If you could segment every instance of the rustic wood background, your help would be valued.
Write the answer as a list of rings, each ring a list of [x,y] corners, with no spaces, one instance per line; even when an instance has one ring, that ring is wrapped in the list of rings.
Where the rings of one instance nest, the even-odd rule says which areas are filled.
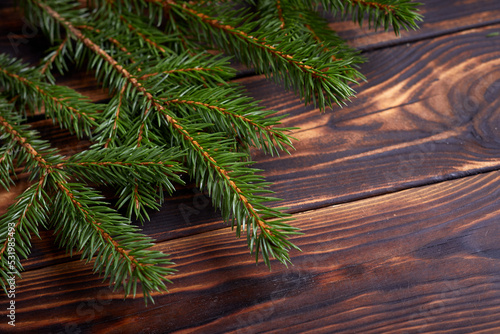
[[[289,114],[285,126],[298,126],[296,150],[291,156],[271,157],[255,153],[255,158],[280,198],[297,220],[293,223],[306,234],[292,239],[304,252],[292,252],[293,266],[285,267],[275,262],[271,272],[262,263],[256,266],[243,241],[235,238],[232,230],[224,225],[205,197],[192,184],[180,189],[144,227],[144,232],[158,240],[156,248],[171,254],[178,270],[168,293],[155,295],[156,304],[145,307],[142,298],[124,300],[121,292],[112,293],[92,271],[91,267],[55,248],[51,231],[43,232],[41,241],[36,238],[16,294],[16,328],[6,325],[7,296],[0,296],[0,332],[39,333],[455,333],[500,333],[500,37],[490,33],[500,33],[500,0],[422,0],[425,19],[419,31],[405,32],[401,36],[359,28],[348,21],[331,24],[351,44],[361,49],[369,61],[361,69],[369,81],[357,87],[358,96],[348,107],[323,114],[310,107],[304,107],[296,97],[255,74],[238,79],[264,106]],[[30,61],[38,60],[46,41],[24,22],[12,1],[0,1],[0,50]],[[33,124],[68,155],[86,147],[46,120],[34,119]],[[77,73],[63,82],[98,101],[106,96],[84,73]],[[10,193],[0,192],[0,213],[4,211],[26,184],[22,183]]]

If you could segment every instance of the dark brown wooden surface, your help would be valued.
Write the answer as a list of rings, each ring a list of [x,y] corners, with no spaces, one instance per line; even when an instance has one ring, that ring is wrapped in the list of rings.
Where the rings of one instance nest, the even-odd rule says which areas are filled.
[[[291,156],[269,157],[255,152],[254,156],[273,188],[296,219],[295,223],[305,234],[293,240],[304,252],[291,252],[294,265],[287,268],[274,262],[272,272],[262,264],[256,265],[248,253],[244,239],[239,241],[192,184],[180,189],[144,227],[144,231],[158,240],[156,248],[171,254],[178,270],[168,293],[155,295],[156,304],[145,307],[142,298],[124,300],[120,291],[113,294],[88,266],[54,247],[50,230],[42,234],[42,240],[35,240],[32,256],[24,262],[26,269],[16,291],[16,330],[6,325],[5,309],[9,299],[0,296],[0,332],[83,333],[407,333],[500,333],[500,60],[500,37],[485,37],[492,32],[500,32],[500,2],[493,0],[424,1],[425,22],[420,30],[395,37],[387,33],[355,29],[351,22],[331,23],[351,44],[363,49],[368,61],[361,69],[369,81],[357,87],[358,96],[348,107],[322,114],[310,107],[304,107],[297,98],[257,75],[238,79],[263,105],[287,114],[286,126],[301,126],[293,135],[299,139]],[[27,42],[18,44],[17,55],[33,62],[39,57],[44,39],[34,37],[9,2],[0,3],[0,52],[17,53],[12,41],[24,34]],[[33,124],[67,154],[79,151],[85,144],[68,144],[69,134],[40,119]],[[66,83],[97,100],[106,97],[88,78],[80,74],[67,79]],[[24,184],[10,193],[0,192],[0,210],[4,211]]]

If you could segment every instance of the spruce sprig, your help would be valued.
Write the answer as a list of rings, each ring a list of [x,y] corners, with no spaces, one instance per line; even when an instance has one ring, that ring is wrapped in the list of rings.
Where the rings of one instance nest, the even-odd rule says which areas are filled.
[[[78,181],[84,181],[92,184],[112,186],[117,189],[118,201],[116,205],[118,209],[126,205],[128,218],[135,217],[142,221],[149,220],[147,209],[159,209],[164,199],[164,191],[170,195],[175,191],[174,183],[182,184],[183,182],[179,175],[184,171],[180,166],[178,162],[184,154],[175,148],[153,147],[145,149],[140,149],[125,147],[104,149],[96,148],[79,153],[72,156],[59,166],[72,175]]]
[[[57,122],[64,128],[69,130],[80,138],[84,136],[91,136],[91,129],[97,125],[95,121],[100,105],[91,103],[90,100],[77,92],[64,86],[53,85],[43,79],[43,75],[39,69],[27,66],[14,58],[10,58],[5,55],[0,54],[0,86],[10,93],[10,98],[14,98],[18,105],[18,110],[43,111],[46,117],[51,118],[55,123]]]
[[[112,91],[123,93],[131,105],[136,106],[136,114],[127,118],[136,120],[128,125],[129,131],[125,146],[158,145],[168,140],[175,146],[182,147],[187,153],[185,161],[187,169],[202,190],[206,190],[213,199],[214,206],[220,210],[224,219],[236,228],[237,237],[246,228],[249,248],[257,257],[261,254],[266,264],[270,264],[271,256],[283,263],[290,262],[287,250],[296,247],[286,239],[291,235],[297,234],[297,229],[285,224],[289,219],[289,215],[263,205],[264,202],[278,200],[273,197],[261,195],[269,193],[268,184],[257,174],[258,170],[251,168],[248,153],[234,151],[238,146],[238,139],[274,152],[291,144],[290,140],[282,131],[289,130],[272,128],[280,118],[263,118],[268,113],[259,111],[255,103],[249,103],[249,99],[240,97],[233,88],[222,86],[224,96],[213,87],[209,93],[218,100],[219,105],[202,102],[208,94],[205,89],[178,90],[179,84],[168,80],[164,68],[159,67],[152,54],[145,55],[130,53],[138,36],[119,43],[123,47],[106,50],[99,45],[110,40],[99,33],[100,29],[86,29],[89,33],[77,28],[81,10],[65,11],[65,16],[41,1],[34,1],[41,17],[50,16],[72,35],[76,43],[74,50],[88,53],[89,62],[98,68],[103,68],[102,75],[97,77]],[[106,25],[113,27],[121,24],[116,15],[107,15],[98,21],[113,20]],[[227,115],[226,132],[214,132],[214,127],[224,127],[221,113]],[[154,73],[158,73],[164,77],[158,80],[156,75],[150,76],[141,69],[144,64]],[[256,131],[254,136],[245,135],[245,129]],[[206,122],[213,119],[220,119],[215,125]],[[229,101],[226,106],[222,101]],[[237,128],[237,132],[231,130]]]
[[[344,18],[351,16],[352,20],[361,26],[366,17],[370,28],[377,29],[381,27],[387,31],[391,25],[395,34],[398,35],[401,29],[412,29],[414,30],[418,28],[418,23],[423,20],[422,15],[419,14],[417,7],[422,4],[408,0],[379,0],[375,1],[357,0],[319,0],[323,7],[331,12]],[[304,0],[298,0],[312,3],[313,5],[314,1]]]
[[[123,196],[122,201],[137,207],[156,207],[156,198],[150,197],[156,193],[163,194],[162,189],[173,190],[171,180],[182,183],[178,175],[182,170],[176,160],[180,155],[173,149],[167,150],[156,148],[133,149],[127,148],[89,150],[65,159],[33,130],[23,123],[22,116],[15,111],[14,106],[0,99],[0,140],[6,143],[12,155],[8,169],[14,170],[13,160],[16,166],[23,167],[23,172],[30,174],[31,186],[21,194],[0,221],[0,273],[6,281],[9,272],[18,274],[22,269],[20,257],[26,258],[30,252],[31,232],[38,236],[38,227],[51,225],[55,230],[59,244],[71,254],[74,250],[81,251],[81,256],[89,261],[95,256],[94,270],[105,275],[116,288],[123,287],[125,295],[137,293],[137,283],[141,282],[144,297],[149,299],[152,291],[166,290],[165,276],[176,271],[165,266],[173,264],[160,252],[146,249],[153,245],[153,240],[137,232],[137,228],[130,224],[130,219],[122,216],[102,200],[102,196],[87,184],[92,183],[129,187],[129,179],[134,178],[139,189],[133,189],[134,195],[129,198]],[[144,191],[148,191],[148,196],[140,196]],[[151,185],[157,185],[161,189],[153,189]],[[1,286],[6,289],[4,279]]]
[[[341,60],[333,57],[336,51],[321,48],[312,37],[305,35],[297,39],[287,37],[294,35],[295,31],[282,25],[280,21],[254,19],[254,14],[248,14],[243,10],[235,12],[233,6],[229,4],[217,6],[191,5],[170,0],[165,2],[173,16],[178,16],[173,22],[184,21],[196,26],[197,30],[196,35],[200,41],[212,41],[214,46],[234,55],[241,62],[290,89],[307,103],[312,103],[322,110],[326,107],[331,107],[335,104],[342,105],[355,93],[348,83],[357,83],[358,78],[363,78],[354,67],[359,58],[345,54]]]
[[[336,104],[341,106],[355,94],[352,84],[365,79],[357,68],[364,59],[336,35],[317,11],[319,5],[343,18],[349,15],[361,25],[364,16],[374,28],[392,26],[397,34],[401,28],[415,28],[420,18],[416,4],[407,0],[272,0],[252,1],[192,2],[176,0],[89,0],[84,4],[75,0],[21,0],[21,5],[28,20],[40,27],[53,45],[38,67],[30,67],[12,58],[0,55],[0,91],[12,103],[0,98],[0,182],[7,190],[15,181],[16,170],[20,168],[30,175],[30,185],[0,220],[0,243],[8,244],[8,221],[16,221],[14,233],[18,239],[13,270],[5,257],[6,246],[0,250],[0,273],[5,280],[7,270],[22,271],[20,258],[29,255],[31,233],[38,234],[38,227],[50,227],[56,230],[58,243],[69,252],[80,251],[83,259],[95,261],[94,269],[108,278],[115,289],[124,288],[125,295],[136,294],[139,282],[146,299],[155,291],[166,290],[167,275],[172,274],[171,263],[165,255],[148,249],[153,241],[140,233],[129,220],[148,221],[148,209],[159,209],[165,192],[173,193],[175,183],[183,183],[180,175],[187,172],[201,190],[207,193],[225,221],[235,229],[237,237],[245,234],[250,252],[270,266],[272,257],[285,264],[290,262],[289,250],[298,248],[288,239],[300,231],[289,224],[291,217],[281,208],[270,207],[266,203],[280,200],[272,196],[270,185],[251,164],[250,148],[256,148],[273,155],[293,149],[289,128],[279,126],[284,116],[264,109],[237,84],[228,82],[236,73],[229,65],[230,56],[296,93],[305,103],[312,103],[321,110]],[[81,138],[90,139],[93,144],[88,150],[68,158],[62,156],[25,124],[27,114],[42,113]],[[109,93],[109,100],[98,104],[68,88],[56,85],[53,70],[64,76],[72,64],[89,70]],[[94,187],[101,185],[114,188],[118,199],[114,210]],[[218,55],[213,49],[222,50],[227,56]],[[126,211],[124,217],[117,212],[121,207]]]

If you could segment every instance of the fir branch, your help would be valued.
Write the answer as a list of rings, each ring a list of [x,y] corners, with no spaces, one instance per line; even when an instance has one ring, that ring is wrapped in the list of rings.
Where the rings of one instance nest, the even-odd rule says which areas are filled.
[[[247,226],[247,236],[249,245],[251,251],[257,250],[257,257],[260,249],[265,261],[269,266],[269,257],[273,256],[283,263],[290,261],[287,250],[291,247],[297,248],[285,238],[296,233],[296,229],[282,223],[288,220],[285,215],[276,210],[267,208],[260,203],[266,200],[274,200],[272,198],[253,195],[249,196],[261,192],[266,192],[262,183],[253,183],[257,179],[252,175],[256,172],[248,168],[237,168],[239,163],[240,155],[226,154],[224,161],[231,159],[227,165],[232,167],[234,176],[241,172],[250,181],[246,182],[242,181],[243,177],[233,178],[223,164],[217,162],[213,155],[214,151],[209,152],[201,143],[208,143],[203,136],[191,133],[187,128],[182,125],[180,120],[157,99],[140,80],[103,49],[52,8],[37,0],[34,2],[95,54],[105,60],[108,65],[117,72],[128,85],[144,97],[146,107],[143,112],[137,138],[137,146],[140,147],[144,137],[145,125],[149,114],[152,109],[163,117],[179,144],[197,155],[200,159],[188,159],[189,167],[193,174],[198,176],[197,181],[201,188],[208,186],[209,194],[217,199],[214,203],[221,208],[225,220],[234,223],[236,215],[237,229],[238,236],[242,227]],[[207,181],[206,176],[195,172],[201,168],[210,171],[210,175],[215,176],[221,183],[211,181],[212,187],[203,182]],[[224,206],[240,208],[236,212],[225,210]],[[275,221],[266,221],[265,216],[279,219]],[[212,140],[218,141],[212,134]],[[218,203],[224,202],[223,207]],[[259,214],[255,206],[259,207]]]
[[[15,155],[15,143],[11,141],[3,144],[0,148],[0,184],[9,192],[11,185],[16,185],[13,179],[16,175],[16,171],[15,171],[13,155]],[[0,135],[0,140],[4,139],[4,135]]]
[[[45,59],[44,65],[40,71],[44,76],[47,72],[47,70],[51,70],[55,63],[57,65],[60,73],[63,73],[63,71],[68,68],[65,66],[61,66],[62,63],[57,61],[57,59],[61,57],[64,53],[64,50],[67,44],[68,40],[69,39],[65,38],[64,39],[57,48],[49,57],[46,61]]]
[[[192,113],[199,113],[206,123],[214,124],[214,131],[219,132],[232,133],[235,138],[246,147],[254,146],[269,154],[279,154],[279,150],[288,152],[287,147],[293,147],[290,138],[283,133],[291,130],[294,128],[282,128],[276,127],[285,115],[278,117],[272,116],[272,112],[261,110],[256,103],[243,95],[240,89],[235,86],[231,87],[207,89],[199,88],[195,86],[191,89],[196,91],[196,100],[191,99],[167,98],[160,98],[171,108],[187,108]],[[191,95],[185,90],[184,90],[174,95],[183,96]]]
[[[76,248],[82,251],[81,257],[89,261],[96,255],[94,266],[94,271],[104,275],[104,279],[109,279],[110,285],[114,284],[114,289],[124,288],[125,296],[131,294],[135,297],[137,290],[137,283],[141,283],[145,300],[151,299],[151,292],[167,290],[165,281],[170,282],[164,276],[174,273],[174,269],[164,267],[172,264],[163,253],[146,249],[153,245],[152,240],[144,235],[137,233],[137,228],[129,224],[129,222],[109,207],[107,203],[101,202],[102,196],[81,184],[58,181],[57,185],[60,190],[54,198],[54,213],[52,217],[52,222],[58,233],[60,244],[68,249]]]
[[[165,188],[172,192],[174,188],[171,181],[181,184],[183,183],[178,174],[184,172],[178,161],[182,157],[182,153],[175,149],[168,149],[161,147],[150,147],[139,149],[124,147],[116,148],[102,149],[96,148],[76,154],[71,157],[62,163],[55,166],[59,169],[63,169],[70,172],[73,175],[97,184],[120,185],[124,185],[130,182],[131,177],[140,179],[142,183],[156,183],[161,182]]]
[[[275,46],[257,38],[242,30],[228,24],[222,24],[215,18],[201,12],[199,12],[184,3],[181,5],[172,0],[168,0],[166,3],[170,6],[180,9],[185,13],[191,14],[191,17],[196,18],[202,22],[207,24],[225,33],[234,35],[248,44],[252,44],[262,49],[267,51],[276,57],[284,60],[289,63],[298,67],[303,73],[313,73],[313,76],[317,75],[311,66],[305,64],[291,55],[278,50]]]
[[[178,162],[184,154],[175,149],[168,149],[160,147],[155,147],[139,149],[124,147],[118,148],[94,149],[76,154],[63,163],[57,165],[56,167],[67,171],[78,180],[90,182],[94,184],[110,185],[117,188],[118,199],[117,208],[128,205],[127,214],[130,219],[133,215],[141,221],[150,220],[146,209],[158,209],[163,201],[163,193],[167,192],[171,195],[175,189],[173,183],[184,184],[179,174],[185,172]]]
[[[60,160],[59,156],[55,155],[53,150],[47,149],[46,142],[39,140],[35,132],[27,130],[27,126],[21,124],[21,116],[13,112],[13,106],[0,99],[0,139],[9,143],[14,155],[12,160],[16,160],[18,164],[26,163],[25,169],[35,175],[39,175],[39,181],[27,188],[17,199],[16,203],[10,206],[7,211],[0,219],[0,242],[2,246],[0,250],[0,284],[6,289],[5,281],[9,279],[8,273],[20,276],[19,272],[23,270],[20,261],[20,256],[27,258],[30,252],[31,244],[31,232],[38,236],[38,225],[45,225],[47,218],[47,211],[51,202],[44,189],[47,175],[53,171],[52,163]],[[50,158],[45,158],[42,154],[50,155]]]
[[[12,277],[8,275],[15,275],[21,277],[20,273],[23,269],[22,265],[20,261],[20,256],[27,258],[30,252],[31,244],[31,232],[39,237],[38,227],[40,225],[44,226],[47,220],[47,206],[50,202],[47,195],[44,192],[43,187],[45,178],[41,177],[39,181],[29,187],[18,197],[18,201],[13,205],[9,207],[7,211],[0,220],[0,240],[2,247],[0,250],[0,283],[5,292],[6,288],[5,282]]]
[[[223,157],[225,164],[218,162],[215,156],[217,149],[207,150],[205,145],[214,147],[213,143],[218,141],[218,146],[223,145],[222,138],[217,138],[213,135],[205,136],[190,133],[181,125],[177,119],[173,118],[163,106],[153,104],[165,116],[166,125],[170,125],[173,129],[179,143],[189,151],[188,164],[192,175],[195,175],[200,188],[208,190],[209,195],[213,197],[215,207],[220,208],[225,221],[231,221],[232,227],[236,220],[237,237],[246,226],[249,247],[252,252],[256,251],[257,258],[259,247],[255,248],[253,244],[265,244],[267,248],[261,248],[264,260],[269,266],[269,257],[273,256],[282,263],[287,263],[289,259],[287,251],[290,247],[297,248],[288,241],[285,237],[297,233],[295,228],[287,226],[282,229],[279,223],[286,221],[286,215],[261,205],[260,202],[275,200],[273,198],[250,195],[265,192],[264,185],[259,178],[254,175],[255,171],[248,168],[243,169],[239,161],[240,156],[236,154],[230,154],[226,149],[221,151],[226,153]],[[271,250],[274,244],[280,245],[282,252]],[[262,215],[280,219],[277,221],[267,221]],[[255,208],[253,203],[258,204],[259,208],[259,214]],[[192,154],[196,152],[196,157]],[[261,233],[257,234],[258,229]]]
[[[89,99],[81,95],[75,91],[67,87],[52,85],[42,81],[41,72],[34,68],[27,68],[24,64],[5,55],[0,55],[0,84],[7,89],[17,92],[21,95],[25,104],[19,107],[22,109],[26,107],[33,111],[43,109],[47,116],[58,122],[64,127],[74,133],[79,137],[85,135],[90,136],[92,127],[96,125],[95,119],[99,105],[91,103]]]
[[[344,17],[350,15],[353,21],[358,23],[361,27],[366,15],[368,18],[369,27],[376,29],[382,26],[384,30],[388,30],[391,25],[395,34],[399,35],[401,29],[412,29],[414,30],[418,28],[418,22],[423,20],[422,16],[418,13],[418,6],[423,4],[415,2],[411,0],[372,0],[368,1],[364,0],[319,0],[323,7],[335,14],[339,14]],[[300,0],[309,2],[312,6],[314,2],[309,0]]]
[[[108,40],[126,54],[130,56],[132,55],[126,47],[119,41],[115,38],[112,37],[108,37]],[[94,31],[97,33],[102,33],[102,31],[101,30],[89,25],[82,25],[74,27],[80,30],[87,30]],[[131,62],[135,62],[131,57]]]
[[[49,149],[46,141],[40,140],[35,132],[26,130],[29,128],[25,125],[21,125],[22,120],[20,116],[14,113],[8,114],[5,110],[0,110],[0,128],[2,131],[2,135],[0,139],[8,139],[13,143],[17,144],[18,148],[15,158],[20,166],[25,161],[25,171],[35,175],[36,174],[44,174],[51,173],[53,164],[61,159],[60,156],[56,155],[54,150]],[[50,160],[48,162],[44,156],[50,156]]]
[[[172,12],[197,25],[198,29],[203,32],[199,37],[210,36],[217,46],[227,52],[234,55],[243,63],[254,68],[259,72],[264,74],[291,89],[307,103],[312,103],[322,110],[327,106],[332,107],[333,104],[343,105],[345,100],[354,95],[354,91],[347,83],[357,83],[357,77],[352,75],[345,75],[343,68],[351,64],[353,60],[347,58],[341,61],[331,61],[332,54],[326,56],[318,56],[317,47],[313,40],[292,41],[281,37],[289,34],[288,29],[281,29],[281,22],[274,24],[270,22],[258,30],[256,23],[245,23],[252,20],[247,16],[238,17],[230,22],[221,22],[216,18],[202,11],[208,11],[208,8],[195,7],[185,3],[178,3],[173,0],[162,2],[167,4]],[[231,16],[227,13],[223,16],[229,21]],[[227,11],[235,14],[230,7]],[[350,74],[357,74],[353,70]],[[293,49],[293,54],[289,52]]]
[[[316,11],[312,9],[306,4],[300,1],[288,1],[287,6],[281,7],[281,14],[277,9],[277,0],[272,0],[268,1],[259,1],[258,6],[259,16],[258,23],[263,26],[270,22],[286,22],[287,30],[287,38],[292,41],[302,41],[307,40],[311,37],[322,51],[331,55],[331,61],[335,61],[345,59],[351,59],[350,63],[344,66],[344,76],[364,79],[363,75],[357,71],[357,65],[364,62],[363,58],[359,56],[359,52],[352,48],[333,31],[328,27],[328,21],[324,18]]]
[[[107,138],[104,147],[108,148],[110,144],[114,141],[117,135],[120,128],[122,133],[127,131],[122,127],[119,128],[120,112],[123,118],[123,114],[122,110],[126,108],[123,103],[124,95],[128,84],[124,84],[117,97],[117,101],[110,102],[102,118],[108,121],[106,121],[101,123],[101,126],[96,131],[101,133],[101,137]],[[114,123],[112,127],[108,127],[110,123]],[[109,115],[111,112],[111,116]],[[117,103],[117,105],[114,104]]]
[[[145,298],[151,298],[150,293],[154,291],[166,290],[164,275],[173,273],[173,269],[152,266],[172,264],[162,253],[144,249],[152,246],[152,240],[141,234],[137,233],[137,229],[129,224],[129,220],[124,218],[100,201],[102,197],[95,191],[80,183],[68,183],[70,172],[80,177],[84,172],[87,179],[95,180],[109,168],[118,167],[126,170],[120,182],[127,183],[126,178],[131,175],[137,175],[137,184],[150,183],[154,180],[172,190],[171,178],[179,182],[179,178],[175,173],[182,171],[175,162],[159,161],[169,152],[152,149],[148,151],[142,150],[136,154],[130,150],[116,149],[93,150],[81,153],[65,161],[52,150],[46,148],[46,143],[38,139],[33,131],[29,132],[26,125],[20,125],[19,117],[2,108],[0,116],[0,125],[4,139],[8,136],[24,153],[19,153],[18,160],[25,161],[28,169],[33,176],[39,175],[39,181],[28,188],[0,220],[0,240],[3,244],[0,254],[0,272],[3,279],[8,279],[7,271],[18,273],[22,269],[17,253],[27,258],[30,245],[30,231],[38,235],[37,226],[46,222],[49,209],[61,244],[71,253],[74,246],[82,251],[82,258],[89,260],[98,253],[94,269],[115,283],[115,289],[121,286],[125,289],[125,294],[136,293],[137,283],[141,282]],[[11,242],[12,234],[15,238],[16,255],[11,255],[16,259],[1,257]],[[45,188],[50,189],[54,196],[49,197],[45,192]],[[118,182],[116,175],[120,172],[115,172],[113,181]],[[12,221],[16,221],[15,225],[11,226]],[[85,167],[85,172],[80,170]]]
[[[168,54],[167,49],[161,45],[171,40],[170,38],[166,38],[164,34],[161,33],[155,29],[151,29],[151,26],[146,25],[143,21],[136,17],[122,13],[119,17],[121,21],[125,24],[129,31],[136,34],[144,41],[146,46],[150,47],[154,50],[156,50],[163,54]],[[114,1],[110,4],[113,5]]]
[[[214,87],[223,85],[227,85],[227,80],[234,76],[235,70],[228,66],[229,62],[227,57],[211,56],[203,53],[192,56],[185,52],[178,55],[165,56],[158,60],[158,64],[138,78],[144,80],[154,77],[158,80],[164,80],[173,81],[182,84],[202,84],[208,87]],[[152,71],[159,68],[163,69],[160,73]]]
[[[0,139],[9,143],[9,148],[13,153],[11,160],[17,160],[18,164],[26,161],[26,169],[40,175],[39,181],[29,187],[17,198],[17,202],[9,207],[7,211],[0,220],[0,241],[2,245],[0,252],[0,275],[4,279],[0,279],[1,285],[5,289],[5,282],[8,278],[8,272],[18,275],[22,268],[20,261],[20,255],[27,259],[31,246],[31,232],[38,236],[38,225],[45,225],[47,214],[47,209],[50,205],[50,201],[43,189],[46,176],[52,171],[50,163],[40,153],[50,154],[54,152],[45,148],[45,142],[39,140],[34,132],[26,132],[26,126],[20,125],[21,117],[13,112],[13,106],[0,99]],[[2,179],[5,184],[5,179],[8,175],[3,174]],[[50,160],[58,160],[57,155]],[[14,169],[12,161],[9,167]]]
[[[54,225],[61,236],[61,244],[71,251],[73,247],[84,248],[82,256],[89,260],[99,251],[101,255],[96,261],[95,269],[115,283],[115,287],[124,286],[125,294],[136,293],[136,285],[140,280],[145,297],[150,297],[150,292],[165,290],[164,275],[172,273],[174,269],[153,267],[152,264],[172,264],[160,252],[143,250],[152,245],[150,239],[136,232],[136,228],[129,225],[129,220],[120,216],[112,209],[99,205],[100,196],[93,190],[81,184],[68,182],[69,173],[92,180],[97,180],[105,175],[107,169],[119,167],[124,170],[121,179],[115,177],[121,173],[114,170],[112,181],[129,185],[128,177],[135,174],[138,185],[156,182],[165,189],[172,191],[173,187],[169,179],[182,183],[177,173],[181,172],[177,162],[165,160],[166,154],[175,159],[180,155],[175,152],[155,149],[136,151],[120,149],[113,150],[107,149],[83,152],[65,161],[52,150],[47,148],[46,142],[39,140],[34,131],[28,131],[26,125],[22,125],[18,115],[11,112],[12,106],[7,105],[0,112],[0,124],[2,139],[17,143],[20,149],[17,158],[18,163],[26,162],[26,170],[34,176],[39,175],[39,181],[24,192],[15,205],[11,206],[0,222],[0,238],[4,246],[0,252],[0,257],[10,243],[8,235],[14,235],[16,242],[16,252],[25,257],[29,254],[30,231],[38,235],[37,225],[45,222],[49,208]],[[15,256],[15,266],[4,258],[0,258],[2,278],[8,280],[7,272],[18,272],[22,269],[17,255],[12,255],[10,250],[8,256]],[[45,187],[56,193],[50,201],[45,192]],[[15,226],[9,226],[18,218]],[[79,227],[74,228],[75,220]]]
[[[316,11],[317,1],[301,0],[279,0],[247,1],[258,13],[233,9],[244,2],[190,2],[178,0],[88,0],[86,4],[70,0],[21,0],[29,21],[39,24],[55,46],[42,62],[41,68],[31,68],[0,55],[0,85],[5,92],[12,92],[15,104],[5,104],[12,114],[0,114],[0,141],[0,181],[7,190],[14,181],[16,167],[23,166],[33,183],[8,212],[0,225],[0,254],[1,276],[6,279],[4,230],[7,219],[26,217],[17,226],[20,236],[27,228],[36,234],[37,226],[31,219],[37,216],[43,224],[49,216],[58,234],[57,240],[71,253],[75,247],[88,262],[95,257],[94,269],[110,279],[110,285],[135,295],[138,283],[142,283],[145,299],[154,291],[166,290],[166,276],[174,271],[166,267],[171,263],[163,254],[145,249],[152,245],[152,240],[141,234],[129,223],[132,216],[144,221],[149,219],[147,209],[161,206],[164,191],[171,193],[175,183],[183,183],[179,174],[187,172],[200,188],[211,196],[214,205],[239,236],[246,233],[249,250],[269,266],[272,257],[284,263],[290,262],[288,251],[296,247],[288,239],[299,231],[288,224],[290,217],[282,208],[270,208],[264,203],[279,200],[271,196],[270,186],[252,165],[248,148],[255,147],[267,153],[276,154],[291,147],[290,128],[279,128],[282,118],[273,111],[265,111],[236,85],[227,83],[236,73],[229,66],[229,58],[207,54],[217,48],[296,92],[306,103],[313,103],[321,109],[334,104],[342,105],[355,93],[350,84],[364,78],[355,67],[364,60],[333,32]],[[343,16],[350,14],[359,23],[367,14],[369,24],[376,27],[415,28],[420,17],[415,3],[407,0],[320,0],[322,6]],[[78,134],[91,136],[95,143],[89,150],[67,159],[61,157],[23,124],[24,107],[34,110],[45,110],[47,115]],[[69,59],[80,66],[86,64],[103,86],[109,88],[110,101],[99,107],[73,91],[47,84],[55,81],[50,70],[57,68],[62,74]],[[117,190],[118,208],[126,206],[128,219],[118,214],[89,184],[110,186]],[[19,255],[28,254],[29,234],[22,234]],[[22,269],[16,256],[16,270]]]

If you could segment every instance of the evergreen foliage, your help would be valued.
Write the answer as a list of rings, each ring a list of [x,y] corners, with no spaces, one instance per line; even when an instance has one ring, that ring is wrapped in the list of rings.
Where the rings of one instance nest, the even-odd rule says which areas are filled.
[[[220,50],[293,91],[306,103],[312,103],[321,110],[336,104],[342,105],[355,93],[350,85],[364,79],[356,68],[364,59],[332,31],[318,10],[318,6],[342,18],[349,17],[361,24],[366,17],[373,28],[414,29],[421,18],[416,3],[405,0],[291,0],[203,1],[193,2],[170,0],[89,0],[85,3],[71,0],[21,0],[21,7],[30,22],[41,27],[53,46],[39,65],[31,67],[5,55],[0,56],[0,182],[7,190],[14,184],[17,167],[30,175],[30,185],[0,220],[0,273],[5,280],[8,272],[19,273],[22,269],[20,258],[29,256],[31,234],[38,235],[39,228],[54,228],[59,244],[69,252],[80,251],[82,259],[95,259],[94,270],[104,275],[115,289],[124,288],[125,295],[136,294],[138,282],[147,300],[153,291],[166,290],[166,276],[173,273],[167,255],[148,249],[154,243],[129,222],[134,219],[148,221],[147,209],[159,209],[165,192],[173,193],[174,183],[183,184],[180,174],[187,173],[212,199],[213,204],[239,235],[246,235],[249,250],[269,266],[272,257],[285,264],[290,262],[289,249],[296,248],[288,239],[300,231],[288,224],[291,219],[282,209],[267,206],[266,202],[275,201],[270,186],[252,165],[249,149],[254,147],[273,155],[293,149],[290,128],[279,127],[283,117],[262,107],[246,95],[241,86],[227,81],[235,75],[227,57],[213,51]],[[26,124],[27,114],[42,110],[45,115],[80,138],[90,139],[93,144],[90,149],[70,157],[63,157]],[[70,62],[88,69],[109,92],[109,102],[98,104],[69,88],[56,85],[53,72],[66,73]],[[100,185],[114,187],[119,199],[116,208],[111,208],[96,189]],[[10,237],[15,237],[15,257],[7,257]],[[127,214],[121,215],[117,210],[123,207]]]

